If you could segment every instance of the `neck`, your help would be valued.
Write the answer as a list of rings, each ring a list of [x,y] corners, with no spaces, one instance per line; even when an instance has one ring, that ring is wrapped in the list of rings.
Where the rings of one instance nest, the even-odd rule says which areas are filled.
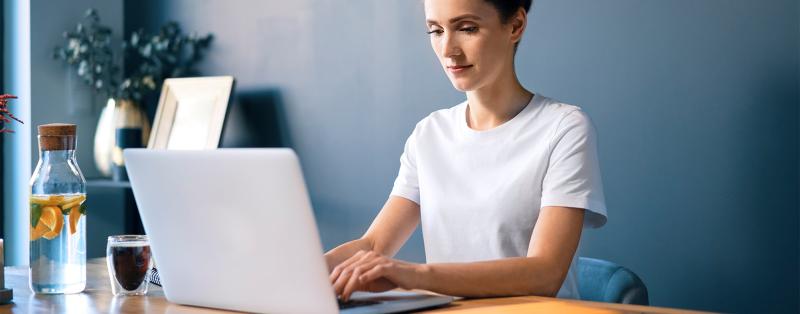
[[[518,80],[514,72],[510,71],[511,74],[495,81],[491,84],[472,91],[467,91],[467,96],[468,106],[466,119],[469,127],[476,130],[487,130],[498,126],[512,119],[527,106],[533,94],[524,88]]]

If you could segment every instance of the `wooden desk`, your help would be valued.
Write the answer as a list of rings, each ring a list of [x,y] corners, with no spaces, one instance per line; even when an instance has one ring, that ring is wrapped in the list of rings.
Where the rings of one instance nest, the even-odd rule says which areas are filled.
[[[83,293],[68,295],[33,295],[28,288],[28,272],[26,267],[6,267],[6,287],[13,289],[14,296],[13,303],[0,306],[0,313],[205,313],[226,313],[223,311],[178,305],[170,303],[165,299],[163,292],[159,287],[151,285],[151,289],[145,297],[114,297],[110,291],[110,285],[104,259],[91,259],[87,266],[87,288]],[[465,314],[482,313],[650,313],[693,313],[688,311],[651,307],[578,301],[539,297],[514,297],[505,298],[459,300],[448,306],[431,311],[429,313]]]

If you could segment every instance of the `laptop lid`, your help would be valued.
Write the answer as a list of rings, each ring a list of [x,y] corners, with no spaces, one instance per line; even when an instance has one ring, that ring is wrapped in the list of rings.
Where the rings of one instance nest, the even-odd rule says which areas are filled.
[[[161,277],[166,298],[174,303],[253,312],[308,313],[336,313],[338,309],[322,254],[322,247],[298,159],[292,149],[236,149],[185,151],[126,149],[124,155],[135,198]]]

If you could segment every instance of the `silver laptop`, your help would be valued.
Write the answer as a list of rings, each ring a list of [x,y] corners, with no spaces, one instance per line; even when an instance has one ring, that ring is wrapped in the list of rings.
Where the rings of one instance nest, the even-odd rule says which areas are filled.
[[[125,149],[124,154],[130,180],[145,230],[149,237],[166,298],[172,303],[251,312],[292,313],[337,313],[340,308],[331,286],[313,213],[297,156],[291,149],[228,149],[197,151],[180,151]],[[357,293],[352,298],[355,302],[346,305],[341,313],[388,313],[413,310],[447,304],[454,300],[450,297],[395,291],[381,293]]]

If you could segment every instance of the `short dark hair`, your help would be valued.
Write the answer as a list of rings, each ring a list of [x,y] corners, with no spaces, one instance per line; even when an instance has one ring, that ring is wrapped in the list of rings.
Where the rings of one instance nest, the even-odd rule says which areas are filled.
[[[519,8],[524,8],[526,12],[529,12],[532,5],[533,0],[484,0],[496,8],[500,15],[501,21],[504,23],[508,22],[516,13]]]
[[[508,23],[520,8],[524,8],[526,12],[529,12],[532,5],[533,0],[483,0],[495,7],[498,12],[500,16],[500,19],[503,24]],[[519,45],[519,42],[517,42],[514,47],[514,53],[516,54],[517,49]]]

